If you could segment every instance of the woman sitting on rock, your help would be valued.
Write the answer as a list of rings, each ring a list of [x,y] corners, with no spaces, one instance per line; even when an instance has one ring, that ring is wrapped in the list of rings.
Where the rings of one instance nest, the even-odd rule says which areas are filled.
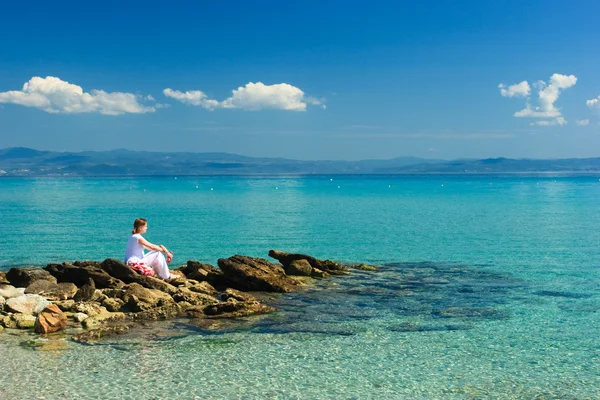
[[[165,246],[161,245],[154,245],[143,238],[142,234],[146,233],[147,229],[147,220],[143,218],[137,218],[134,222],[132,234],[127,243],[127,247],[125,257],[125,263],[134,270],[146,276],[154,276],[155,274],[159,277],[166,280],[172,278],[167,264],[172,260],[172,252],[169,252]],[[144,253],[144,249],[151,250],[147,253]]]

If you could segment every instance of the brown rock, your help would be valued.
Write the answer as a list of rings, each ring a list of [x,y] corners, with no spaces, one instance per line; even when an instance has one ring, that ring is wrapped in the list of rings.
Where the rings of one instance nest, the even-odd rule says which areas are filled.
[[[88,279],[88,283],[80,287],[76,294],[74,295],[73,299],[77,302],[84,302],[91,301],[95,294],[96,288],[95,283],[93,279]]]
[[[313,268],[311,275],[312,277],[317,278],[327,278],[331,276],[328,273],[316,268]]]
[[[203,281],[209,282],[212,286],[222,286],[226,284],[226,281],[223,275],[222,271],[209,264],[205,264],[195,261],[191,260],[187,262],[187,265],[179,269],[187,278],[202,282]]]
[[[251,315],[264,314],[274,311],[275,309],[257,302],[239,302],[233,299],[229,301],[207,306],[203,310],[204,314],[208,316],[217,316],[223,318],[229,318],[242,317]]]
[[[115,312],[120,311],[124,304],[125,304],[121,299],[117,298],[108,298],[108,297],[102,301],[102,305],[110,312]]]
[[[6,279],[6,273],[4,272],[0,272],[0,284],[7,284],[11,283]]]
[[[75,304],[75,301],[71,299],[69,300],[57,301],[53,303],[55,304],[62,310],[60,311],[66,312],[70,311],[74,308]]]
[[[124,286],[124,282],[111,276],[101,268],[99,263],[87,262],[76,262],[73,264],[66,263],[60,264],[48,264],[44,269],[57,279],[58,282],[71,282],[80,287],[88,283],[91,278],[93,280],[97,288],[118,288]]]
[[[135,312],[146,311],[153,308],[170,304],[174,302],[173,298],[170,295],[159,290],[146,288],[137,283],[132,283],[124,287],[124,291],[122,299],[127,305],[131,311]]]
[[[66,326],[67,322],[67,318],[65,314],[61,311],[57,305],[51,304],[44,309],[38,316],[35,322],[35,331],[42,334],[54,332],[58,331],[62,329]]]
[[[184,286],[186,287],[190,290],[197,293],[201,293],[216,297],[218,294],[218,292],[212,285],[205,281],[201,282],[193,281],[188,280],[188,283],[193,282],[194,283]]]
[[[221,295],[221,299],[224,301],[228,301],[229,299],[233,299],[237,301],[244,302],[250,302],[257,301],[257,299],[253,296],[247,293],[242,292],[235,289],[227,288]]]
[[[219,259],[218,264],[230,285],[230,287],[241,290],[256,291],[281,292],[288,292],[294,290],[299,281],[287,276],[281,266],[260,258],[255,258],[237,255],[226,259]]]
[[[145,311],[139,312],[133,315],[133,317],[136,321],[157,320],[163,320],[175,318],[184,314],[187,307],[183,304],[190,305],[184,302],[180,303],[173,303],[158,307]]]
[[[337,274],[339,273],[346,274],[347,268],[341,264],[330,260],[320,260],[308,255],[302,254],[288,253],[277,250],[270,250],[268,254],[271,257],[276,259],[287,269],[291,262],[295,260],[307,260],[312,267],[332,274]]]
[[[307,276],[311,276],[313,268],[307,260],[303,259],[297,260],[292,260],[289,264],[285,269],[285,270],[288,275]]]
[[[136,283],[146,288],[159,290],[168,294],[172,294],[176,292],[177,288],[169,283],[157,278],[142,275],[138,273],[119,260],[111,259],[105,259],[100,265],[103,271],[127,284]]]
[[[199,305],[206,305],[215,304],[219,302],[215,297],[202,293],[194,292],[187,288],[179,288],[179,291],[173,295],[173,299],[177,302],[186,302],[194,306]]]
[[[25,267],[23,268],[11,268],[6,275],[6,279],[13,285],[17,287],[27,287],[37,280],[46,280],[55,283],[58,281],[53,276],[43,269],[38,267]]]

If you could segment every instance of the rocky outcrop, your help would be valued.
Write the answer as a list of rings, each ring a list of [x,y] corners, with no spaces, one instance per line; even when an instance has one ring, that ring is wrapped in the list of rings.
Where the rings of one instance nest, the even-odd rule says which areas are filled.
[[[65,314],[61,311],[57,305],[52,304],[43,309],[35,321],[35,332],[43,334],[50,333],[58,331],[62,329],[66,326],[67,322],[67,318]]]
[[[229,285],[235,289],[251,291],[289,292],[295,289],[299,282],[286,275],[284,270],[280,265],[271,263],[265,259],[248,257],[246,256],[236,255],[226,259],[219,259],[218,264],[224,275]]]
[[[288,253],[277,250],[270,250],[268,254],[271,257],[276,259],[287,269],[293,261],[300,260],[305,260],[310,264],[312,268],[334,275],[339,275],[347,273],[348,268],[337,262],[329,260],[320,260],[308,255],[293,253]]]
[[[97,340],[108,335],[123,333],[136,323],[187,316],[202,321],[243,317],[271,312],[275,310],[244,291],[271,292],[285,293],[296,290],[307,281],[289,275],[327,277],[332,273],[345,273],[345,268],[335,262],[318,260],[310,256],[271,251],[272,255],[280,258],[283,265],[272,263],[264,259],[238,255],[218,260],[219,269],[208,264],[192,261],[172,272],[172,278],[167,281],[138,274],[119,260],[107,259],[102,262],[90,261],[76,261],[72,263],[49,264],[44,268],[14,268],[9,271],[9,281],[25,285],[18,288],[12,285],[0,284],[0,326],[8,328],[35,328],[36,332],[43,334],[63,329],[84,328],[89,331],[73,336],[73,340],[84,342]]]
[[[49,281],[53,283],[57,283],[57,279],[46,271],[38,267],[25,267],[23,268],[11,268],[6,275],[6,279],[14,286],[19,287],[27,287],[37,280],[44,280]]]

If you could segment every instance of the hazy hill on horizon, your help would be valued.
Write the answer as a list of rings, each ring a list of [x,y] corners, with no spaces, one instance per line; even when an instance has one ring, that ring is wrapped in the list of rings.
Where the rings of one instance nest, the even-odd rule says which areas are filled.
[[[121,149],[101,151],[63,152],[37,150],[23,147],[0,149],[0,176],[6,177],[17,176],[129,176],[214,175],[276,175],[347,174],[454,174],[489,173],[600,173],[600,158],[564,159],[511,159],[505,158],[445,160],[410,157],[403,157],[381,160],[375,159],[355,161],[345,161],[329,160],[307,161],[282,158],[252,157],[228,153],[211,152],[203,153],[181,152],[152,152]]]

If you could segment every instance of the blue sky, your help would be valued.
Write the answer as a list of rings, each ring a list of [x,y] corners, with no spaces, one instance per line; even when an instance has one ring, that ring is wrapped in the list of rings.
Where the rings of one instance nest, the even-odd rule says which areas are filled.
[[[18,146],[64,151],[103,150],[118,148],[161,151],[228,152],[246,155],[308,159],[360,159],[411,156],[447,159],[469,157],[559,158],[600,156],[600,53],[596,50],[600,32],[600,3],[592,1],[479,1],[363,2],[331,1],[275,2],[265,1],[179,2],[77,2],[5,4],[0,15],[0,132],[0,148]]]

